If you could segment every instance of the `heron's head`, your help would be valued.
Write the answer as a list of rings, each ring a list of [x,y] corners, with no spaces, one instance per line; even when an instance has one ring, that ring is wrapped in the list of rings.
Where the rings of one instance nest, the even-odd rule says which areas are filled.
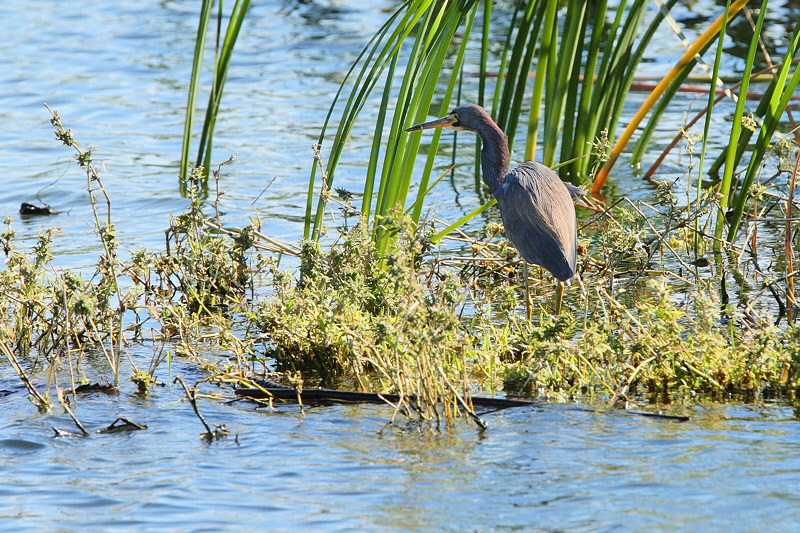
[[[445,128],[457,130],[478,131],[480,124],[488,119],[490,122],[491,119],[484,109],[477,105],[469,104],[454,108],[449,114],[441,118],[428,122],[412,126],[404,131],[409,132],[426,129],[445,127]]]

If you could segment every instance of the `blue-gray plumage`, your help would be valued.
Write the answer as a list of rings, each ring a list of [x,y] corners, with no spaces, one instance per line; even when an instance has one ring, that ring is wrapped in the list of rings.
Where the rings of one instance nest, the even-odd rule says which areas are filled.
[[[567,281],[576,274],[576,240],[577,236],[575,210],[569,190],[551,169],[534,162],[526,162],[507,173],[494,193],[508,238],[526,262],[546,268],[558,281]]]
[[[507,137],[482,107],[475,105],[466,105],[455,108],[447,117],[411,127],[405,131],[411,131],[439,127],[477,132],[482,141],[481,162],[484,182],[497,200],[503,222],[508,238],[526,262],[538,265],[550,271],[555,278],[562,282],[570,279],[575,275],[577,254],[576,247],[577,237],[575,209],[572,199],[583,193],[581,189],[562,182],[552,170],[536,162],[525,162],[509,172],[509,153]]]

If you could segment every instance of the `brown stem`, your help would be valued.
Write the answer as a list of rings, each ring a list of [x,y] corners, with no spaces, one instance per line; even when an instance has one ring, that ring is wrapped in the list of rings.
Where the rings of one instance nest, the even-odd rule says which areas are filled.
[[[785,244],[786,266],[787,273],[793,272],[792,234],[791,224],[793,204],[793,198],[798,170],[800,166],[800,151],[798,151],[789,186],[786,211]],[[790,276],[787,280],[787,301],[789,309],[789,323],[793,318],[794,310],[797,306],[794,291],[794,278]]]
[[[180,383],[184,389],[185,392],[195,413],[205,428],[206,432],[205,437],[210,439],[214,439],[214,433],[209,426],[200,412],[197,406],[195,392],[194,390],[190,390],[184,381],[181,376],[177,376],[174,381]]]

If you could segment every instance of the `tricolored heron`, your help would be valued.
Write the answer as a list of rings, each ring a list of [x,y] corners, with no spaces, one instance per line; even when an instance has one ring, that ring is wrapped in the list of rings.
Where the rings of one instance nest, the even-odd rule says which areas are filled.
[[[576,274],[577,242],[576,218],[573,199],[583,192],[578,188],[562,182],[550,168],[535,162],[526,162],[509,171],[509,152],[507,136],[482,107],[475,105],[463,105],[452,110],[447,116],[407,128],[407,132],[439,127],[476,132],[482,140],[481,161],[483,180],[497,201],[508,238],[522,256],[527,289],[527,263],[538,265],[549,271],[558,281],[556,304],[556,314],[560,313],[564,283]],[[529,297],[527,298],[528,319],[531,314]]]

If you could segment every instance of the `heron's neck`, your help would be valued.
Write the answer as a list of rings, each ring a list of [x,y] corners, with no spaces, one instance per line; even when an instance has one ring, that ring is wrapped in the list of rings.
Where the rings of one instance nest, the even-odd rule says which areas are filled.
[[[483,146],[481,153],[481,162],[483,178],[491,193],[494,193],[509,170],[509,162],[510,158],[507,137],[503,131],[492,121],[487,116],[488,121],[483,123],[478,131],[478,133],[481,138]]]

